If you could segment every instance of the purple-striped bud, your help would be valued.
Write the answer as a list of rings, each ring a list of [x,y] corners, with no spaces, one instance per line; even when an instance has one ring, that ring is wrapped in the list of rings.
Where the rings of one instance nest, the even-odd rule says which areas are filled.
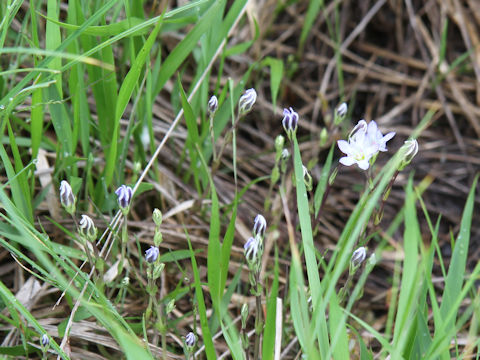
[[[292,140],[293,136],[296,134],[298,123],[298,113],[295,112],[291,106],[289,109],[284,109],[283,113],[284,115],[282,122],[283,127],[289,139]]]
[[[159,255],[159,251],[158,247],[152,246],[145,252],[145,259],[148,263],[152,264],[153,263],[157,260]]]
[[[121,185],[115,192],[118,197],[118,203],[121,209],[125,211],[127,210],[131,202],[132,197],[133,195],[133,191],[131,187],[125,185]]]

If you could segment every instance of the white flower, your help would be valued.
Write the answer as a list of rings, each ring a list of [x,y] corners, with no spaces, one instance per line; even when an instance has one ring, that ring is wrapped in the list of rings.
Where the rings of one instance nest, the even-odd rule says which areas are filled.
[[[369,167],[369,161],[373,155],[377,153],[378,151],[376,146],[368,146],[365,140],[366,136],[364,132],[358,132],[355,136],[351,137],[350,141],[340,140],[337,143],[339,148],[346,156],[339,159],[340,163],[346,166],[350,166],[356,164],[363,170],[367,170]]]
[[[377,125],[375,121],[372,120],[368,125],[366,133],[367,135],[367,144],[370,146],[376,146],[378,149],[378,151],[386,152],[387,150],[386,146],[386,142],[393,138],[396,134],[395,132],[391,132],[383,136]]]
[[[340,161],[343,165],[349,166],[356,164],[363,170],[367,170],[370,165],[370,159],[376,155],[380,151],[384,152],[387,151],[386,144],[395,134],[395,132],[391,132],[383,136],[375,121],[371,121],[367,126],[366,120],[360,120],[348,136],[348,141],[340,140],[337,143],[339,148],[346,156],[341,158]]]

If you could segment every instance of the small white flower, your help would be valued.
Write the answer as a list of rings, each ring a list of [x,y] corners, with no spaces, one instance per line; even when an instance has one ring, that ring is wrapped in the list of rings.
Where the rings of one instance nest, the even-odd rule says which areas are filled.
[[[375,121],[372,120],[368,125],[367,130],[367,146],[376,146],[378,149],[378,151],[385,152],[387,151],[386,142],[393,138],[396,134],[395,132],[391,132],[383,136],[377,125]]]
[[[262,215],[258,214],[255,218],[254,220],[253,233],[254,237],[260,236],[263,237],[265,233],[267,225],[266,220]]]
[[[290,155],[289,150],[285,148],[282,150],[281,157],[282,155],[282,159],[288,159]]]

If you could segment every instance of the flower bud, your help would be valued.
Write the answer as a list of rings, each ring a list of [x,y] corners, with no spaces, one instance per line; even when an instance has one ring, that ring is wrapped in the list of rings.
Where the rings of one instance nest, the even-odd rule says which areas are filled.
[[[278,135],[275,140],[275,148],[277,153],[282,152],[285,140],[285,139],[282,135]]]
[[[283,113],[284,115],[284,119],[283,117],[282,124],[284,129],[287,134],[287,137],[291,140],[296,133],[298,124],[298,113],[295,112],[291,106],[289,109],[284,109]]]
[[[165,264],[163,263],[159,263],[154,266],[153,277],[155,280],[159,278],[165,267]]]
[[[347,113],[348,107],[346,103],[344,102],[338,106],[335,113],[334,120],[334,124],[337,125],[338,125],[344,120]]]
[[[44,333],[41,337],[41,343],[42,347],[46,347],[48,346],[50,341],[48,335]]]
[[[238,105],[239,107],[239,111],[240,115],[244,115],[248,113],[252,108],[256,101],[257,94],[255,90],[256,89],[251,88],[251,89],[246,90],[244,94],[240,97]]]
[[[255,217],[254,221],[253,232],[254,237],[260,236],[262,237],[264,236],[267,225],[265,218],[261,215],[259,214]]]
[[[258,237],[250,237],[247,241],[244,246],[244,254],[248,264],[250,265],[255,263],[258,258],[259,258],[259,254],[261,253],[261,239]]]
[[[82,215],[81,219],[79,222],[79,231],[81,235],[87,239],[87,240],[92,242],[96,240],[98,231],[93,221],[90,217],[86,215]]]
[[[157,208],[155,208],[153,212],[152,218],[156,226],[159,227],[162,223],[163,218],[162,216],[162,212]]]
[[[145,253],[145,260],[149,263],[151,264],[155,262],[157,259],[159,255],[159,251],[158,247],[151,246]]]
[[[128,209],[130,205],[133,194],[133,191],[131,187],[125,185],[121,185],[115,192],[118,197],[118,203],[120,207],[124,213],[128,212]]]
[[[192,332],[190,332],[186,335],[185,340],[185,345],[190,348],[193,348],[195,345],[196,341],[196,337],[194,333]]]
[[[400,171],[404,169],[412,160],[418,152],[418,143],[416,139],[412,139],[404,142],[404,144],[401,149],[402,152],[403,150],[403,158],[398,170]]]
[[[289,150],[285,148],[285,149],[282,150],[282,159],[286,160],[287,159],[291,156],[290,155]]]
[[[325,127],[321,130],[320,135],[320,146],[322,147],[327,143],[328,139],[328,132],[326,128]]]
[[[304,165],[302,165],[303,171],[303,178],[307,191],[311,191],[313,188],[313,179],[308,170]]]
[[[349,271],[351,275],[353,275],[364,261],[366,257],[366,249],[365,247],[361,247],[359,248],[353,252],[350,262],[350,266]]]
[[[214,95],[209,99],[208,104],[208,111],[210,115],[214,115],[218,108],[218,100],[216,96]]]
[[[69,214],[73,214],[75,210],[75,200],[76,200],[71,187],[69,183],[67,181],[63,180],[62,179],[60,186],[60,200],[62,205]]]

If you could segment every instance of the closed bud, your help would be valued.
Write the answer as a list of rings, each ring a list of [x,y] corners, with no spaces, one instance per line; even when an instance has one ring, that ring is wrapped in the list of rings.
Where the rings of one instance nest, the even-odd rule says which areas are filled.
[[[327,143],[328,139],[328,132],[326,128],[325,127],[321,130],[320,135],[320,146],[322,147]]]
[[[163,237],[161,232],[159,231],[155,231],[154,238],[154,245],[158,247],[161,243],[163,241]]]
[[[79,231],[82,236],[89,241],[92,242],[96,240],[98,231],[93,221],[90,217],[86,215],[82,215],[81,219],[79,222]]]
[[[255,217],[254,221],[253,232],[254,237],[260,236],[262,237],[264,236],[267,225],[265,218],[261,215],[259,214]]]
[[[275,149],[277,153],[281,153],[283,149],[285,141],[285,139],[282,135],[278,135],[275,140]]]
[[[348,107],[346,103],[344,101],[342,104],[337,107],[334,118],[334,124],[337,125],[338,125],[344,120],[347,113]]]
[[[185,340],[185,344],[189,349],[191,352],[191,349],[195,346],[196,342],[196,337],[194,333],[192,332],[190,332],[186,335]]]
[[[162,223],[163,218],[162,216],[162,212],[157,208],[155,208],[153,212],[152,218],[156,226],[159,227]]]
[[[400,171],[404,169],[412,160],[418,152],[418,143],[416,139],[406,140],[405,142],[401,149],[402,152],[403,150],[403,158],[401,163],[398,169]]]
[[[217,110],[218,106],[218,100],[216,96],[214,95],[209,99],[208,104],[208,110],[210,115],[214,115]]]
[[[120,207],[124,213],[128,212],[128,211],[131,201],[133,195],[133,191],[131,187],[125,185],[121,185],[115,192],[118,197],[118,203]]]
[[[296,133],[298,125],[298,113],[295,112],[291,106],[289,109],[284,109],[283,113],[284,115],[282,122],[283,127],[289,139],[292,140]]]
[[[239,107],[239,111],[240,115],[244,115],[248,113],[252,108],[256,101],[257,95],[256,90],[252,88],[247,90],[246,90],[244,94],[240,97],[238,105]]]
[[[60,186],[60,200],[62,205],[68,213],[72,215],[75,211],[75,202],[76,200],[71,187],[70,185],[67,181],[63,180],[62,179]]]
[[[365,247],[361,247],[359,248],[353,252],[350,262],[350,266],[349,271],[351,275],[353,275],[361,265],[364,261],[366,257],[366,249]]]
[[[46,347],[48,346],[50,341],[48,335],[44,333],[41,337],[41,343],[42,347]]]
[[[308,170],[304,165],[302,165],[303,171],[303,178],[307,191],[311,191],[313,188],[313,179]]]
[[[158,279],[163,271],[165,267],[165,264],[163,263],[159,263],[154,266],[153,277],[154,279]]]

